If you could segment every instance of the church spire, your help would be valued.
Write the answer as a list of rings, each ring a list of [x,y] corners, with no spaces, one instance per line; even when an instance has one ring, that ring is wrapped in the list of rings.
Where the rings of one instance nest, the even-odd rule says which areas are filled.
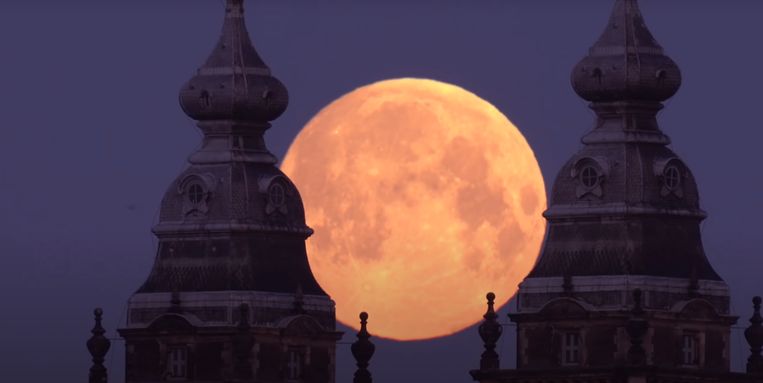
[[[266,148],[262,137],[270,122],[278,117],[285,111],[288,104],[288,91],[278,79],[272,76],[269,68],[260,57],[253,45],[245,25],[243,0],[227,0],[225,17],[221,37],[205,63],[180,91],[180,104],[187,115],[197,121],[205,136],[204,148],[191,157],[191,163],[218,163],[232,160],[237,161],[275,163],[276,159]]]

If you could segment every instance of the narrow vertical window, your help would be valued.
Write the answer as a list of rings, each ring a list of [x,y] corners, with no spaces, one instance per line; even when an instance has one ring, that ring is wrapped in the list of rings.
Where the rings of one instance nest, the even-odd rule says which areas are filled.
[[[696,335],[691,334],[684,334],[682,339],[682,363],[685,365],[695,365],[699,364],[698,352]]]
[[[287,370],[287,380],[297,380],[301,378],[302,373],[303,359],[303,355],[301,351],[297,349],[291,349],[288,351]]]
[[[175,347],[170,350],[169,356],[168,367],[170,376],[175,379],[183,379],[187,377],[188,355],[186,347]]]
[[[577,332],[568,332],[564,334],[563,338],[562,351],[562,361],[564,365],[578,365],[580,362],[580,334]]]

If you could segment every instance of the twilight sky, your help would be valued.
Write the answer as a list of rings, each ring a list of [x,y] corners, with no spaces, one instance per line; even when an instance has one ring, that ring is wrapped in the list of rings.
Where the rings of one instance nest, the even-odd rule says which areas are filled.
[[[54,376],[63,381],[85,381],[90,359],[84,347],[92,322],[92,307],[103,306],[109,336],[124,323],[126,300],[151,271],[156,243],[149,229],[156,220],[161,197],[200,140],[200,133],[177,105],[178,89],[205,60],[218,37],[223,13],[223,0],[36,0],[3,0],[0,4],[0,252],[0,375],[16,382],[43,382]],[[604,28],[613,0],[451,0],[369,1],[249,0],[247,22],[258,51],[291,93],[290,107],[267,134],[268,147],[281,158],[301,127],[325,105],[348,91],[379,80],[398,77],[425,77],[460,85],[498,106],[522,131],[535,151],[549,188],[560,166],[580,147],[579,138],[593,126],[593,114],[569,86],[569,72]],[[659,117],[662,128],[674,141],[672,147],[692,169],[700,187],[703,208],[710,214],[702,228],[707,256],[732,289],[732,311],[741,316],[739,326],[746,326],[751,312],[750,297],[763,293],[763,248],[759,245],[763,187],[760,118],[763,58],[760,39],[763,34],[763,2],[756,0],[641,0],[642,11],[652,32],[682,69],[684,84]],[[471,381],[467,371],[478,366],[481,343],[473,327],[453,336],[427,342],[397,343],[379,340],[371,368],[377,382],[429,380],[447,382]],[[350,382],[354,369],[348,344],[340,344],[338,354],[338,383]],[[115,341],[108,360],[112,382],[123,382],[123,344]],[[732,332],[733,369],[741,369],[747,354],[739,329]],[[501,348],[502,366],[513,367],[513,328],[507,326]],[[352,342],[355,334],[348,332],[342,342]]]

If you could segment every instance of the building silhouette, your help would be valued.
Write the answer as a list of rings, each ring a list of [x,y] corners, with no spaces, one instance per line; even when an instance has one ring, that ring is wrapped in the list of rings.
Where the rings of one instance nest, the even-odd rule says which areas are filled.
[[[471,371],[475,380],[486,382],[763,382],[763,376],[730,373],[730,332],[737,319],[729,310],[729,287],[710,265],[702,246],[700,224],[707,214],[700,209],[697,185],[688,166],[667,146],[671,140],[660,130],[656,117],[664,102],[676,93],[681,83],[680,69],[665,53],[645,25],[636,0],[617,0],[604,33],[572,71],[572,86],[579,96],[589,102],[597,117],[595,127],[582,138],[583,147],[562,167],[553,185],[549,208],[544,214],[550,226],[538,262],[519,287],[516,312],[509,315],[517,330],[516,370],[501,370],[493,347],[500,333],[489,296],[489,309],[480,332],[487,345],[480,370]],[[749,372],[761,372],[759,356],[748,365]],[[758,322],[757,338],[750,343],[761,342]]]
[[[199,381],[278,381],[334,382],[335,342],[342,336],[335,329],[335,304],[318,284],[311,273],[306,256],[305,241],[313,232],[305,223],[302,201],[294,184],[276,167],[277,159],[266,148],[263,135],[272,121],[283,113],[288,103],[287,89],[271,73],[252,45],[244,21],[243,0],[228,0],[221,37],[207,61],[180,90],[180,103],[185,113],[196,121],[204,136],[201,148],[189,157],[189,165],[170,185],[162,200],[159,222],[152,230],[158,239],[157,259],[146,281],[129,300],[126,326],[118,330],[126,344],[126,382]]]
[[[494,308],[494,294],[488,294],[488,310],[478,331],[486,346],[478,369],[471,371],[472,378],[483,383],[738,382],[763,383],[763,319],[760,314],[760,298],[754,299],[754,313],[746,333],[751,350],[746,373],[730,372],[730,333],[738,318],[730,312],[728,286],[709,263],[702,246],[700,224],[707,214],[700,209],[697,185],[688,166],[667,146],[671,141],[659,128],[656,115],[681,85],[681,72],[649,32],[635,0],[617,0],[606,30],[572,72],[572,86],[597,114],[596,127],[582,138],[583,148],[560,169],[545,216],[550,226],[539,260],[518,290],[516,312],[509,315],[518,333],[516,369],[501,369],[496,344],[503,330]],[[203,146],[189,157],[189,166],[171,184],[162,201],[159,223],[152,229],[159,240],[156,261],[146,281],[129,300],[126,326],[118,330],[126,345],[126,382],[335,382],[335,345],[342,335],[335,328],[334,303],[315,281],[307,262],[304,240],[313,232],[305,224],[303,205],[297,189],[275,165],[277,161],[265,146],[263,134],[288,105],[288,94],[254,49],[244,25],[243,0],[227,0],[222,36],[208,60],[180,92],[180,105],[204,133]],[[101,325],[102,311],[95,310],[96,323],[87,345],[93,357],[89,382],[107,382],[103,360],[111,345]],[[375,351],[366,327],[368,314],[360,313],[361,329],[352,348],[358,367],[354,383],[372,383],[369,362]]]

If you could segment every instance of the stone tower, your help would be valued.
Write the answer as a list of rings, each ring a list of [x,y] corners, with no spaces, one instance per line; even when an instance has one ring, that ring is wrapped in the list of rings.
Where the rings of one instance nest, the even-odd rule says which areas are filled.
[[[588,101],[597,118],[594,128],[582,137],[583,147],[561,168],[551,192],[549,209],[544,213],[549,228],[539,260],[519,288],[516,313],[509,315],[517,328],[517,370],[499,370],[497,356],[490,351],[501,332],[488,332],[482,370],[471,372],[475,379],[485,382],[631,382],[713,382],[762,381],[730,372],[730,331],[737,318],[729,312],[729,288],[709,263],[703,249],[700,224],[707,214],[700,209],[697,185],[689,167],[668,147],[670,140],[659,128],[656,115],[681,86],[681,74],[675,62],[668,57],[647,28],[636,0],[617,0],[605,31],[587,54],[572,70],[572,86],[579,96]],[[485,328],[495,328],[495,318],[486,316]]]
[[[264,132],[287,107],[288,93],[283,84],[274,77],[251,43],[244,21],[243,0],[227,0],[222,36],[206,62],[180,91],[180,104],[187,115],[196,120],[204,136],[201,148],[189,157],[189,166],[171,184],[162,201],[159,223],[152,229],[159,242],[155,263],[146,281],[129,300],[127,326],[119,331],[126,341],[126,382],[188,381],[334,382],[335,345],[341,334],[336,332],[334,303],[313,278],[306,255],[305,240],[312,232],[305,222],[303,205],[295,185],[276,167],[277,159],[265,147]]]

